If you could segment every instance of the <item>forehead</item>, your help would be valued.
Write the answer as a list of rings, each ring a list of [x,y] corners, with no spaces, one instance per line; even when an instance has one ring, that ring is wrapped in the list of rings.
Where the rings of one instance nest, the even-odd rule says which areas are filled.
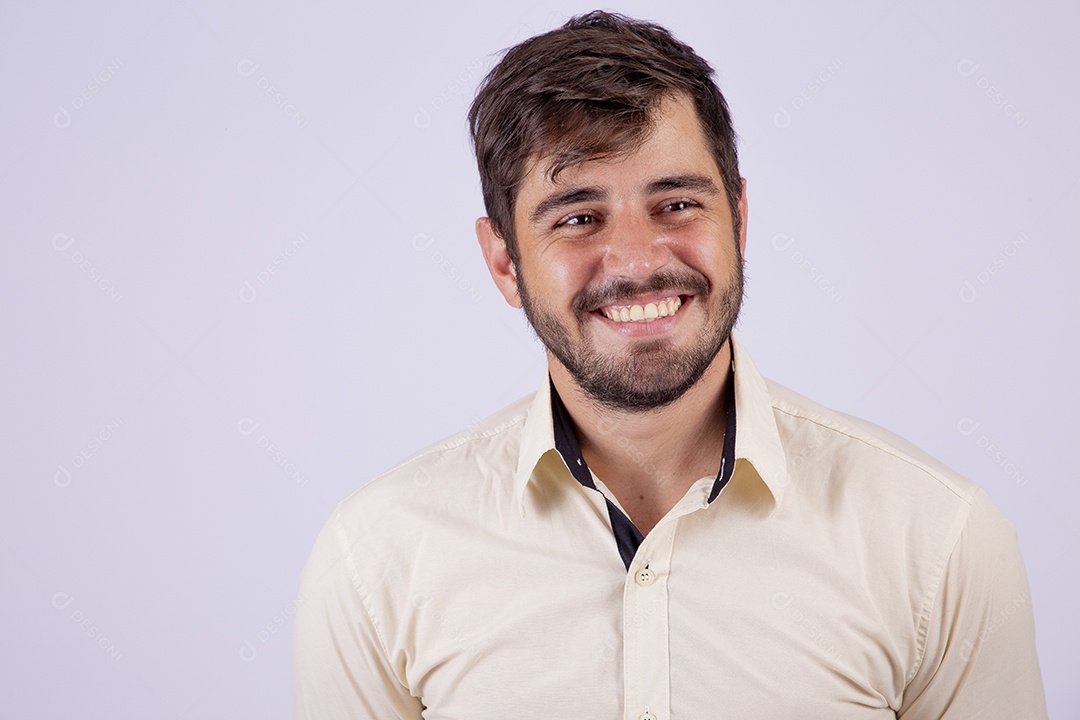
[[[635,182],[644,187],[654,177],[692,172],[720,179],[720,173],[692,100],[686,94],[664,97],[650,114],[649,125],[640,141],[627,148],[598,157],[587,157],[567,164],[562,158],[551,155],[529,158],[519,190],[517,204],[519,209],[539,200],[539,195],[552,190],[599,181],[623,184]]]

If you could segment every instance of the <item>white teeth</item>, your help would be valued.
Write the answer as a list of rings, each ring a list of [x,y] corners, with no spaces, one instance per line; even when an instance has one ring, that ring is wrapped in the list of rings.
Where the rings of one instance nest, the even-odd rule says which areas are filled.
[[[651,322],[657,319],[673,315],[680,309],[682,303],[680,298],[677,296],[672,298],[667,298],[655,303],[648,303],[644,306],[637,304],[629,306],[610,306],[602,309],[603,315],[614,322]]]

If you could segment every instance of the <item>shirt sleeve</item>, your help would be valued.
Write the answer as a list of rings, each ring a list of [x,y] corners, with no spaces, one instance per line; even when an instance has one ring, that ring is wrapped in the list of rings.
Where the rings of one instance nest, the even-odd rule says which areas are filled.
[[[907,686],[898,718],[902,720],[960,720],[970,718],[1020,718],[1039,720],[1048,717],[1035,645],[1033,615],[1029,587],[1012,524],[1000,513],[982,489],[975,494],[964,528],[945,564],[942,579],[935,598],[928,605],[924,658]]]
[[[293,630],[292,671],[294,718],[298,720],[341,718],[369,718],[410,720],[422,718],[423,705],[404,684],[403,668],[393,666],[385,649],[379,626],[365,604],[366,596],[356,577],[353,555],[340,515],[336,511],[320,533],[303,571]]]

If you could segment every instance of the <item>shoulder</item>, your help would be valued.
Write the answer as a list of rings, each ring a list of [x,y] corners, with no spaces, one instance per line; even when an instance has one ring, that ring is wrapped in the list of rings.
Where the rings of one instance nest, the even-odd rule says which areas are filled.
[[[350,533],[365,533],[390,526],[400,527],[403,520],[438,513],[443,515],[466,508],[482,495],[509,495],[512,475],[517,461],[522,431],[533,397],[528,396],[509,405],[485,419],[453,435],[426,447],[365,484],[339,503],[336,515]]]
[[[779,512],[804,530],[816,524],[827,547],[839,544],[850,548],[852,566],[868,562],[914,590],[913,596],[925,599],[934,594],[949,558],[954,556],[963,536],[977,535],[984,531],[1007,538],[1011,528],[978,485],[896,434],[867,421],[826,408],[778,384],[768,382],[773,409],[790,479]]]
[[[909,620],[911,627],[925,628],[934,599],[939,598],[946,575],[983,578],[980,582],[993,583],[995,558],[1013,557],[1016,553],[1015,529],[981,487],[896,434],[867,421],[829,409],[775,383],[768,382],[774,412],[790,478],[780,511],[783,517],[832,554],[821,562],[836,562],[874,579],[869,593],[888,603],[897,587],[905,587],[912,601]]]
[[[799,453],[826,453],[834,470],[848,470],[833,476],[872,484],[875,492],[892,491],[907,493],[921,493],[954,500],[961,505],[970,506],[979,486],[897,434],[873,423],[826,407],[771,380],[767,380],[776,421],[789,463],[797,465]]]

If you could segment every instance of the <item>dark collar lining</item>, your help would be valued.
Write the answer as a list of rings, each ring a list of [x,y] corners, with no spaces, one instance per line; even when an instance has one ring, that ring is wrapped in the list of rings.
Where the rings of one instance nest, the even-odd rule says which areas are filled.
[[[572,475],[585,487],[597,490],[590,471],[582,455],[577,437],[567,410],[549,376],[555,446]],[[732,367],[726,390],[726,426],[723,450],[719,469],[708,499],[709,504],[713,502],[731,477],[735,464],[736,417],[735,408],[734,371]],[[604,495],[618,550],[626,568],[629,569],[638,548],[643,541],[643,535],[629,519],[611,500]]]

